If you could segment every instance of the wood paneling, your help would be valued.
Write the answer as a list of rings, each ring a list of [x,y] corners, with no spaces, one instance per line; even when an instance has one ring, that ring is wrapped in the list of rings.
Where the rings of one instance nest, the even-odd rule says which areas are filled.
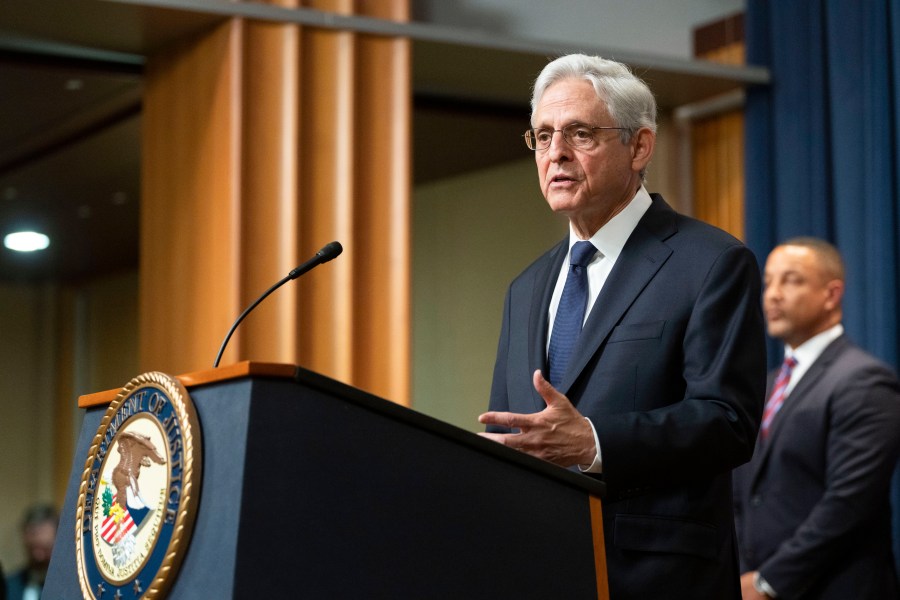
[[[226,350],[222,364],[245,360],[295,363],[401,403],[409,403],[410,50],[406,40],[289,25],[236,20],[151,58],[148,65],[145,120],[141,276],[141,339],[143,368],[177,373],[209,367],[230,324],[251,301],[328,242],[338,239],[345,248],[342,256],[278,290],[247,319]],[[309,8],[406,20],[409,8],[406,1],[372,0],[355,4],[346,0],[323,0],[308,3]]]
[[[697,217],[727,231],[742,240],[744,236],[744,124],[743,110],[735,110],[709,118],[693,122],[691,128],[694,200],[694,212]],[[729,64],[743,64],[745,59],[745,45],[741,40],[707,51],[701,58]]]
[[[694,155],[694,207],[696,216],[725,230],[739,238],[744,238],[744,177],[743,158],[744,122],[742,111],[732,111],[725,114],[693,123],[691,132]]]
[[[588,497],[589,499],[589,506],[591,518],[591,529],[593,536],[594,558],[597,583],[597,596],[598,600],[609,600],[608,579],[608,574],[606,560],[602,513],[602,501],[597,497],[592,495]]]
[[[366,359],[367,348],[378,348],[384,364],[409,364],[411,349],[410,229],[411,165],[411,54],[409,41],[362,35],[358,37],[356,84],[359,95],[369,100],[357,104],[355,112],[354,153],[357,188],[353,227],[353,244],[368,250],[355,256],[353,276],[356,296],[370,301],[358,303],[354,310],[355,351],[354,380],[366,382],[367,388],[392,391],[397,397],[406,398],[410,395],[411,377],[408,369],[385,369],[376,362]],[[360,3],[367,16],[398,20],[404,19],[408,9],[407,2],[368,1]]]
[[[241,91],[240,212],[240,306],[245,307],[297,265],[300,254],[297,225],[300,208],[297,192],[299,93],[299,31],[296,27],[270,23],[245,22],[243,30]],[[234,350],[228,357],[232,361],[239,355],[276,359],[293,357],[297,326],[297,284],[287,284],[257,307],[238,332]]]

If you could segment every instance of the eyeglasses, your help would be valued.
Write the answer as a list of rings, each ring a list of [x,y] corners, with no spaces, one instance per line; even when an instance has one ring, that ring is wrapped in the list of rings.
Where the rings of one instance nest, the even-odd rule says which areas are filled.
[[[554,133],[561,131],[566,142],[573,147],[582,148],[592,148],[596,142],[594,131],[599,130],[625,130],[629,128],[621,127],[592,127],[578,123],[573,123],[560,130],[541,128],[528,130],[523,134],[527,147],[534,151],[547,149],[551,144]]]

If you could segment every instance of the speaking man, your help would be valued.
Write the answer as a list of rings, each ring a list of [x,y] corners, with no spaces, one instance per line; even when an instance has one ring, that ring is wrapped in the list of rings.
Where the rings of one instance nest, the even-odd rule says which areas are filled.
[[[659,195],[647,193],[642,179],[653,154],[656,135],[656,103],[648,87],[620,63],[584,55],[567,55],[548,64],[535,82],[530,129],[525,134],[526,145],[534,152],[541,189],[551,209],[568,217],[570,234],[513,280],[506,297],[489,409],[479,420],[487,426],[486,437],[565,467],[577,468],[605,481],[609,493],[602,506],[611,598],[740,598],[731,494],[731,469],[751,458],[764,398],[765,356],[758,266],[752,253],[735,238],[711,226],[675,213]]]

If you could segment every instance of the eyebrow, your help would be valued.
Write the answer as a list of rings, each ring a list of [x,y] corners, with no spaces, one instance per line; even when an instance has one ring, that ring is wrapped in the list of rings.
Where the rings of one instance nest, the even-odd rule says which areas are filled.
[[[574,125],[578,125],[586,127],[594,127],[582,121],[575,120],[577,121],[572,121],[564,125],[559,129],[563,129]],[[532,129],[539,129],[554,130],[554,128],[548,125],[535,125]]]

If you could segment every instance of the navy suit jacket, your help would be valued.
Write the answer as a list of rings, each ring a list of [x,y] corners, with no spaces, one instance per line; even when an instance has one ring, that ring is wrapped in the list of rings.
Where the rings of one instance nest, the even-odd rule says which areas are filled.
[[[765,354],[758,265],[752,253],[735,238],[711,226],[676,213],[655,193],[653,202],[626,243],[588,317],[560,389],[596,427],[602,452],[603,476],[608,492],[602,507],[611,598],[623,598],[740,598],[731,493],[731,470],[751,457],[761,417],[765,382]],[[516,277],[507,292],[489,409],[533,414],[546,406],[533,387],[531,373],[540,368],[545,374],[549,303],[568,245],[565,239]]]
[[[28,583],[28,573],[27,569],[23,569],[9,575],[5,582],[4,590],[0,590],[0,600],[4,598],[8,598],[8,600],[21,600],[25,593]]]
[[[804,599],[827,600],[833,599],[888,600],[899,598],[891,554],[889,482],[900,451],[900,385],[891,370],[842,336],[831,343],[798,382],[776,416],[766,440],[760,442],[752,461],[735,473],[735,499],[742,571],[758,570],[784,600]]]

